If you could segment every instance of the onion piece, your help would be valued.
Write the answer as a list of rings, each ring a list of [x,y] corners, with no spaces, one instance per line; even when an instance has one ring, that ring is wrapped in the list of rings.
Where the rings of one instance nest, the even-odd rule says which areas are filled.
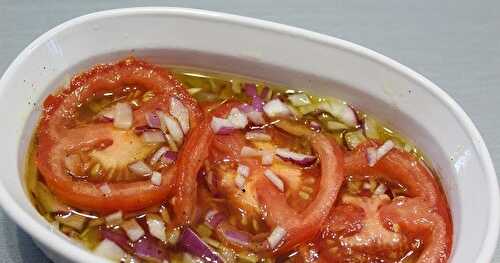
[[[149,112],[145,114],[145,118],[147,123],[150,128],[154,128],[159,129],[161,126],[160,118],[156,112]]]
[[[246,139],[252,141],[271,141],[271,136],[265,133],[256,131],[250,131],[246,133],[245,136]]]
[[[244,91],[247,96],[252,97],[257,96],[257,92],[256,85],[252,83],[245,83],[244,86]]]
[[[120,210],[105,217],[105,220],[106,224],[112,226],[121,224],[123,220],[123,214],[121,210]]]
[[[396,146],[392,140],[387,140],[385,143],[376,149],[372,148],[367,148],[366,151],[367,158],[368,164],[371,168],[390,151]]]
[[[224,237],[224,239],[228,240],[231,243],[239,245],[243,247],[248,247],[251,241],[251,236],[246,232],[231,229],[227,229],[221,232]]]
[[[344,134],[344,138],[347,146],[350,150],[354,150],[358,145],[365,141],[366,141],[366,137],[364,135],[362,130],[360,129],[357,130],[352,132],[348,132]]]
[[[248,177],[250,174],[250,169],[247,165],[239,164],[237,168],[237,174],[238,174],[244,177]]]
[[[124,250],[123,250],[116,244],[114,242],[107,239],[104,239],[99,243],[93,251],[94,254],[104,257],[111,260],[119,262],[126,254]]]
[[[152,173],[152,172],[151,168],[143,161],[141,160],[139,161],[138,161],[128,165],[129,170],[135,174],[140,175],[148,175]]]
[[[162,158],[168,163],[170,164],[175,162],[177,159],[177,152],[173,151],[167,151],[163,156]]]
[[[227,119],[232,123],[233,127],[241,129],[245,128],[248,124],[248,120],[246,115],[237,108],[232,108],[228,115]]]
[[[261,112],[263,111],[263,107],[265,103],[262,99],[262,98],[258,96],[254,96],[252,100],[252,108],[257,112]]]
[[[260,96],[263,100],[267,101],[267,100],[271,99],[272,95],[272,91],[269,87],[265,86],[262,90],[260,94]]]
[[[106,227],[103,227],[99,228],[100,235],[105,239],[107,239],[113,242],[124,250],[129,253],[133,253],[133,249],[130,243],[129,239],[126,234],[123,230],[119,228],[115,229],[114,230]]]
[[[211,127],[212,131],[216,134],[225,135],[223,134],[228,134],[234,131],[236,129],[235,128],[232,122],[227,119],[220,118],[216,117],[213,117],[211,123]]]
[[[168,151],[169,151],[169,148],[165,146],[162,146],[154,153],[150,160],[150,164],[153,165],[157,163],[164,154]]]
[[[377,152],[375,148],[371,147],[366,149],[367,160],[368,162],[368,166],[372,167],[376,164],[377,160]]]
[[[146,222],[148,226],[149,231],[151,235],[165,242],[167,241],[166,239],[166,235],[165,228],[166,230],[165,224],[161,217],[159,215],[155,214],[147,214],[146,217]]]
[[[271,165],[273,161],[274,152],[272,151],[262,151],[262,155],[261,164],[264,165]]]
[[[252,111],[251,112],[247,112],[246,114],[249,120],[253,123],[257,125],[263,125],[266,123],[264,117],[263,113],[262,112]]]
[[[297,164],[304,166],[309,166],[315,163],[317,159],[317,156],[307,155],[290,151],[289,149],[283,148],[279,148],[277,149],[276,150],[276,155],[277,155],[284,160],[290,161]]]
[[[141,136],[144,142],[153,144],[162,143],[166,141],[164,134],[160,131],[158,130],[154,130],[152,131],[147,131],[143,132]]]
[[[277,188],[279,190],[282,192],[284,192],[284,184],[283,182],[275,173],[268,169],[267,168],[264,172],[265,177],[271,181]]]
[[[187,107],[185,107],[183,103],[173,96],[170,101],[170,114],[174,117],[176,118],[179,123],[184,134],[188,133],[190,128],[189,111]]]
[[[261,151],[251,147],[245,146],[243,146],[240,153],[240,156],[245,157],[258,157],[262,155]]]
[[[347,104],[335,101],[331,101],[329,102],[324,102],[319,104],[318,107],[320,109],[327,112],[342,122],[350,127],[356,127],[358,124],[358,120],[356,112],[348,105]]]
[[[141,238],[141,237],[145,235],[145,233],[141,226],[139,225],[135,219],[131,219],[124,222],[120,225],[125,231],[130,240],[134,242]]]
[[[246,183],[246,178],[243,176],[239,174],[237,174],[234,179],[234,182],[236,186],[240,189],[244,189],[245,181]]]
[[[103,183],[103,184],[99,186],[99,190],[105,195],[107,195],[111,194],[111,189],[107,183]]]
[[[182,249],[191,254],[195,256],[199,257],[208,262],[223,263],[223,260],[189,227],[186,227],[182,233],[180,237],[179,244]]]
[[[276,226],[273,230],[271,234],[268,236],[267,240],[271,248],[273,249],[280,244],[280,243],[286,235],[287,233],[287,231],[283,228],[279,226]]]
[[[342,123],[335,121],[328,121],[326,126],[329,130],[334,131],[344,130],[349,128],[348,126]]]
[[[167,246],[163,242],[152,237],[147,235],[134,243],[134,254],[140,258],[144,259],[149,262],[169,262],[169,252]]]
[[[161,173],[157,172],[158,171],[153,171],[151,176],[150,180],[153,185],[160,186],[162,181],[162,177]]]
[[[117,102],[114,108],[114,116],[113,123],[114,127],[121,129],[128,129],[132,127],[133,119],[133,115],[131,106],[127,103],[121,102]]]
[[[277,99],[273,99],[265,104],[263,108],[263,109],[267,116],[271,117],[270,118],[287,116],[291,114],[290,110],[289,109],[286,104],[284,104],[281,100]]]
[[[377,195],[381,195],[385,194],[385,193],[387,190],[387,188],[385,184],[382,183],[378,185],[376,189],[375,189],[373,194]]]
[[[311,104],[311,102],[309,98],[306,94],[302,93],[298,94],[289,95],[288,98],[293,106],[297,106],[295,107]]]
[[[181,144],[183,140],[184,134],[177,120],[170,116],[160,111],[157,114],[159,115],[161,123],[161,129],[166,133],[168,132],[172,137],[174,141],[178,144]]]
[[[224,214],[216,210],[211,210],[209,211],[208,211],[205,217],[205,222],[209,228],[214,229],[223,221],[224,221],[225,217]]]

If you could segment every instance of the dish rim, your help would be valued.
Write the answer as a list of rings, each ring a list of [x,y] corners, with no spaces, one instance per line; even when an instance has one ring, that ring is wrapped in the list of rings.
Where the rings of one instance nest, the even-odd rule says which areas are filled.
[[[422,86],[451,111],[467,135],[472,139],[475,149],[478,153],[478,159],[485,173],[491,200],[488,231],[485,237],[476,261],[481,262],[489,262],[493,257],[498,239],[500,227],[500,196],[496,174],[492,160],[482,137],[470,118],[454,99],[432,82],[420,74],[392,59],[360,45],[334,37],[295,27],[254,18],[219,12],[197,9],[178,7],[132,7],[99,11],[71,19],[53,28],[39,36],[24,49],[19,54],[7,68],[0,80],[0,97],[6,88],[4,83],[16,72],[24,60],[28,58],[33,51],[43,45],[56,35],[73,27],[97,19],[120,16],[149,15],[171,15],[189,17],[198,19],[237,24],[241,26],[257,28],[276,32],[341,49],[374,61],[391,69]],[[66,258],[76,260],[92,256],[93,260],[103,260],[87,250],[80,248],[70,242],[59,243],[55,233],[43,226],[21,208],[5,189],[4,185],[0,183],[0,205],[9,217],[13,221],[37,241]]]

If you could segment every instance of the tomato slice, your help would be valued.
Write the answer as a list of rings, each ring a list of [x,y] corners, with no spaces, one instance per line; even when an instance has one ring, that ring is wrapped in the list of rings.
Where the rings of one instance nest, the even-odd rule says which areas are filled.
[[[370,147],[377,147],[380,143],[373,141],[369,141],[357,147],[354,151],[345,153],[345,167],[346,175],[357,176],[372,176],[386,180],[391,182],[400,183],[408,189],[408,196],[415,197],[421,197],[428,202],[433,205],[439,214],[446,220],[448,227],[448,231],[452,231],[451,224],[451,219],[445,196],[435,178],[425,164],[414,156],[398,149],[393,149],[377,162],[374,167],[369,167],[366,155],[366,149]]]
[[[156,96],[145,103],[138,109],[134,111],[134,126],[145,125],[144,112],[160,109],[168,112],[170,99],[174,96],[184,104],[189,110],[191,126],[197,126],[201,118],[201,112],[195,100],[183,89],[181,84],[174,79],[171,73],[163,68],[132,58],[128,58],[115,64],[99,65],[73,78],[69,86],[56,95],[48,96],[44,102],[42,118],[37,131],[38,144],[37,155],[37,165],[44,179],[51,191],[68,204],[83,210],[105,213],[118,210],[127,211],[135,211],[162,202],[171,191],[176,170],[176,166],[162,171],[163,179],[160,186],[153,185],[148,181],[124,182],[108,182],[110,192],[105,194],[99,189],[101,184],[76,179],[66,173],[64,169],[64,159],[67,154],[73,151],[106,147],[114,143],[112,134],[113,128],[111,124],[94,123],[82,125],[78,123],[78,106],[97,96],[110,92],[120,95],[126,85],[137,85],[141,89],[153,91]]]
[[[222,117],[226,115],[234,107],[240,104],[236,102],[226,102],[205,115],[205,117],[201,123],[193,129],[181,151],[180,157],[177,162],[179,168],[177,177],[174,209],[177,224],[182,225],[191,224],[194,216],[197,194],[197,176],[204,162],[208,157],[209,153],[209,149],[215,135],[212,130],[210,124],[213,116]]]
[[[267,224],[273,227],[279,226],[285,229],[287,233],[282,244],[273,250],[276,255],[287,251],[302,242],[312,239],[319,232],[329,213],[334,203],[341,186],[344,180],[343,159],[343,155],[338,145],[324,135],[320,133],[313,132],[307,129],[302,129],[298,128],[294,129],[296,135],[300,135],[305,137],[310,140],[312,147],[319,157],[321,169],[321,178],[319,184],[320,187],[315,199],[301,212],[295,210],[288,205],[286,196],[277,189],[266,179],[260,180],[256,188],[258,198],[266,215],[265,218]]]
[[[391,225],[397,224],[401,227],[403,232],[407,234],[422,238],[424,242],[424,248],[417,260],[418,263],[441,263],[446,262],[451,250],[451,235],[447,230],[447,225],[441,216],[435,212],[433,207],[427,203],[424,199],[420,197],[414,198],[396,197],[391,204],[385,206],[380,209],[381,218],[386,224]]]

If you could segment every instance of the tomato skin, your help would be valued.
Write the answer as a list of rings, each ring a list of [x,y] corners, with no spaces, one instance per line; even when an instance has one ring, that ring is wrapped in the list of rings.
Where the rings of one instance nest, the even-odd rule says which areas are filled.
[[[256,186],[258,198],[266,215],[265,219],[267,224],[273,227],[280,226],[285,229],[287,233],[283,243],[273,250],[274,254],[281,254],[288,251],[292,248],[301,243],[310,240],[320,231],[328,216],[329,212],[333,205],[344,179],[343,160],[343,155],[341,150],[336,144],[321,133],[307,132],[305,135],[311,142],[312,147],[316,152],[320,159],[321,171],[320,187],[315,199],[301,212],[292,209],[287,203],[286,196],[278,190],[265,178],[259,181],[257,188]]]
[[[77,106],[92,97],[111,91],[118,93],[124,85],[139,85],[143,88],[154,91],[157,96],[144,104],[139,110],[134,111],[134,125],[141,124],[144,120],[143,116],[145,111],[158,108],[162,110],[168,110],[168,101],[174,95],[189,109],[191,125],[196,127],[201,117],[201,111],[196,103],[167,70],[132,58],[128,58],[115,64],[99,65],[73,78],[69,86],[55,95],[48,96],[44,102],[41,120],[37,131],[38,145],[36,163],[47,185],[61,200],[74,207],[85,210],[101,213],[106,213],[118,210],[127,211],[135,211],[162,202],[171,191],[177,167],[162,171],[163,179],[160,186],[154,186],[148,181],[107,183],[111,192],[105,195],[99,189],[100,184],[75,179],[65,173],[63,166],[65,153],[84,147],[100,147],[113,143],[109,133],[112,128],[110,124],[89,124],[83,127],[75,127],[75,122]]]
[[[226,115],[233,107],[237,107],[240,103],[236,102],[227,102],[218,107],[210,113],[206,113],[205,117],[197,127],[193,129],[181,151],[180,157],[177,162],[179,168],[177,175],[174,211],[177,225],[189,225],[192,221],[194,216],[197,194],[197,182],[196,180],[198,173],[202,166],[204,161],[208,158],[209,150],[215,135],[211,128],[210,124],[213,116],[222,117]]]

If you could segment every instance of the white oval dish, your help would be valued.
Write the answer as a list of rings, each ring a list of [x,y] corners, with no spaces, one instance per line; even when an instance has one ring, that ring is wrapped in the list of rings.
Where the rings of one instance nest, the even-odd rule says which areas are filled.
[[[45,96],[58,87],[71,75],[97,63],[110,62],[128,55],[134,55],[156,63],[181,65],[239,74],[282,84],[295,88],[308,90],[315,94],[335,96],[346,100],[362,110],[371,113],[413,140],[432,162],[433,167],[439,175],[450,204],[454,226],[453,252],[450,262],[490,262],[496,246],[500,221],[500,201],[496,175],[487,149],[477,129],[456,102],[434,84],[414,71],[378,53],[342,40],[289,26],[227,14],[192,9],[151,7],[112,10],[85,15],[62,24],[42,35],[21,52],[8,68],[0,81],[0,112],[4,113],[1,135],[3,148],[1,152],[0,203],[10,218],[31,235],[49,257],[56,262],[99,262],[104,261],[52,229],[30,204],[22,179],[26,149],[40,113],[39,104]]]

